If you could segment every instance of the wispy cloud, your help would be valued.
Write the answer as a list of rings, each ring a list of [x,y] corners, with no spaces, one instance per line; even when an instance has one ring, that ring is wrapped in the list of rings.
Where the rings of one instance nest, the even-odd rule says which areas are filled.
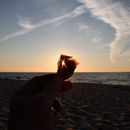
[[[122,56],[129,57],[130,57],[130,50],[125,52],[124,52]],[[129,60],[130,60],[130,59],[129,58]]]
[[[22,29],[16,32],[14,32],[5,36],[4,37],[0,39],[0,42],[3,42],[10,39],[14,38],[18,36],[24,35],[41,27],[48,26],[46,25],[53,24],[60,23],[60,24],[66,21],[66,20],[70,20],[70,19],[78,16],[86,12],[86,8],[85,5],[81,5],[77,7],[71,12],[70,12],[67,14],[57,17],[51,19],[43,20],[35,24],[32,24],[31,20],[29,19],[31,18],[25,17],[17,16],[18,20],[18,23],[20,27],[21,25]]]
[[[78,25],[79,29],[78,29],[81,33],[81,31],[85,31],[89,30],[90,27],[85,23],[80,23],[82,22],[78,23]]]
[[[101,41],[102,40],[101,37],[95,37],[92,41],[91,43],[97,43]]]
[[[130,35],[130,12],[128,8],[124,6],[121,2],[117,2],[113,0],[99,0],[101,1],[93,0],[77,0],[80,2],[85,3],[83,4],[87,7],[86,8],[90,9],[91,14],[92,12],[93,17],[95,17],[99,19],[108,24],[116,30],[116,33],[115,38],[110,45],[110,58],[112,62],[113,62],[127,45],[128,44],[130,43],[129,41]]]
[[[17,15],[16,18],[17,16],[19,26],[20,26],[25,29],[29,29],[33,27],[32,23],[30,18],[26,17],[20,16]]]
[[[101,31],[97,29],[96,30],[94,29],[92,33],[93,33],[94,36],[91,42],[92,44],[96,45],[100,45],[100,43],[101,43],[103,39]]]

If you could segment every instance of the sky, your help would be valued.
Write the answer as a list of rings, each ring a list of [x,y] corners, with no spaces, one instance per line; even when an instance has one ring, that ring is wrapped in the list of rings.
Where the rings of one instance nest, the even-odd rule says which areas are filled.
[[[1,0],[0,3],[0,72],[56,72],[57,68],[57,62],[60,55],[61,54],[71,55],[78,60],[80,64],[78,66],[76,70],[78,72],[130,72],[130,1],[128,0],[63,0]]]

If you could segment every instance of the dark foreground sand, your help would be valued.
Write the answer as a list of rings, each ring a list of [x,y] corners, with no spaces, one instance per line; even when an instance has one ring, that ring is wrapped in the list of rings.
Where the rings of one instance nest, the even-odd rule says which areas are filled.
[[[117,86],[98,84],[76,83],[77,84],[73,84],[73,89],[69,92],[65,94],[61,97],[64,105],[64,111],[62,112],[60,117],[56,124],[56,130],[130,130],[130,86]],[[7,80],[2,80],[1,78],[0,83],[0,130],[6,130],[9,110],[8,107],[8,100],[18,87],[22,85],[25,81]]]

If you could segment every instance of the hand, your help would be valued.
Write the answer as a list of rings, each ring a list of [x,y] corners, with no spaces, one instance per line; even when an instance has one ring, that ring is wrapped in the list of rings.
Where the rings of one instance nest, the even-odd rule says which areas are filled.
[[[47,74],[49,75],[39,76],[32,79],[26,83],[19,89],[16,92],[12,97],[10,102],[10,106],[9,123],[8,130],[53,130],[54,125],[54,121],[55,117],[54,116],[54,112],[56,113],[62,110],[62,107],[58,101],[59,100],[54,100],[60,93],[68,90],[71,89],[72,84],[68,81],[63,81],[59,76],[58,78],[57,74]],[[52,109],[53,106],[53,111]]]

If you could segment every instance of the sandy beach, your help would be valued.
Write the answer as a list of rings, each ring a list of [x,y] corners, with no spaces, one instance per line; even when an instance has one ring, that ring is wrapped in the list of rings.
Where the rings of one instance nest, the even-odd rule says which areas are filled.
[[[59,119],[57,120],[55,128],[57,130],[130,130],[130,86],[111,85],[82,83],[74,83],[73,85],[73,89],[69,92],[68,93],[64,93],[61,97],[61,101],[63,102],[64,106],[64,110],[61,114]],[[7,126],[8,116],[9,111],[8,106],[9,108],[8,100],[18,87],[20,87],[25,81],[16,80],[0,79],[0,130],[6,130]]]

